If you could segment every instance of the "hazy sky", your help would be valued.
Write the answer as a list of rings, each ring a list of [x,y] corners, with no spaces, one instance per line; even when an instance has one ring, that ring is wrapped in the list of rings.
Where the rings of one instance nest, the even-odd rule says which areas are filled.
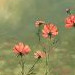
[[[75,13],[75,1],[73,0],[0,0],[0,34],[1,32],[0,36],[5,36],[5,34],[8,35],[8,34],[11,35],[9,34],[13,35],[12,34],[16,35],[18,33],[19,35],[19,33],[23,35],[24,32],[27,33],[25,32],[29,33],[34,31],[35,30],[34,26],[34,22],[38,19],[41,19],[46,21],[47,22],[52,22],[58,26],[59,27],[64,27],[64,20],[67,15],[65,11],[66,8],[71,8],[73,13]]]

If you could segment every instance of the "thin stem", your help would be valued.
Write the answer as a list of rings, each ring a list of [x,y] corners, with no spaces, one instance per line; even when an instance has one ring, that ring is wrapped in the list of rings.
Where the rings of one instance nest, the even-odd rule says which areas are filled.
[[[46,71],[45,75],[48,75],[48,56],[46,51],[46,56],[47,54],[46,59]]]
[[[38,38],[40,43],[41,38],[40,37],[40,30],[41,30],[39,26],[38,31]]]
[[[21,74],[24,75],[24,65],[23,56],[21,56],[21,70],[22,68]]]
[[[38,58],[34,63],[30,69],[29,70],[27,74],[25,75],[30,75],[28,74],[32,71],[36,64],[39,60],[41,58]]]
[[[48,49],[48,51],[46,51],[46,56],[47,54],[46,59],[46,71],[45,75],[48,75],[49,71],[49,55],[50,47],[51,47],[49,43]],[[49,42],[52,40],[50,38],[50,41]]]
[[[51,45],[49,45],[48,57],[48,61],[49,63],[50,54],[50,50],[52,50],[54,46],[54,44],[58,42],[56,41],[55,43],[53,39],[52,41],[50,40],[48,41],[51,41],[52,42]],[[52,69],[48,68],[49,69],[49,73],[51,73]]]

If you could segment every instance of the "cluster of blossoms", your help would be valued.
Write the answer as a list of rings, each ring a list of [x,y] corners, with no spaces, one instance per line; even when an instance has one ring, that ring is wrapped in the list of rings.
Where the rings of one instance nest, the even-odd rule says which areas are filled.
[[[40,40],[40,36],[41,38],[40,33],[42,33],[42,37],[44,37],[46,39],[50,39],[50,40],[56,36],[58,35],[58,30],[56,25],[52,23],[45,23],[45,21],[39,20],[35,22],[35,27],[38,28],[38,32],[39,42]],[[27,54],[31,51],[30,47],[27,45],[22,44],[24,43],[20,43],[16,45],[15,45],[13,49],[14,53],[17,54],[17,55],[22,57],[23,56]],[[66,9],[66,11],[68,15],[68,16],[65,20],[65,26],[66,28],[70,28],[75,27],[75,15],[73,14],[71,14],[70,9]],[[44,58],[49,56],[46,55],[50,53],[46,53],[46,51],[39,51],[41,50],[37,51],[34,53],[34,57],[37,59]],[[35,62],[32,67],[31,67],[29,71],[26,75],[29,75],[33,72],[31,72],[34,67],[36,63],[37,62]],[[24,75],[24,63],[22,63],[22,75]],[[41,29],[41,26],[43,26],[43,29]],[[46,71],[46,75],[47,75],[47,69]],[[48,63],[46,60],[46,64]],[[49,58],[45,58],[47,59]],[[49,65],[45,65],[47,66]]]
[[[13,52],[19,56],[21,56],[21,60],[23,56],[28,54],[31,50],[29,46],[27,45],[22,44],[24,43],[20,43],[16,45],[15,45],[13,49]],[[41,58],[45,58],[46,55],[45,52],[38,50],[40,51],[36,51],[34,54],[34,57],[38,60]],[[22,75],[24,75],[24,60],[19,61],[21,62],[22,72],[21,71]],[[34,62],[34,64],[30,69],[26,75],[31,75],[28,73],[32,73],[32,69],[34,68],[35,64]],[[36,61],[36,63],[37,63],[37,62]]]
[[[28,54],[31,50],[29,46],[27,45],[22,44],[24,43],[20,43],[16,45],[15,45],[13,49],[13,52],[18,55],[22,56]],[[37,51],[34,53],[34,57],[37,58],[44,58],[45,56],[45,52],[41,51]]]
[[[44,26],[42,30],[42,36],[45,38],[51,38],[57,35],[58,35],[58,30],[56,26],[54,24],[50,23],[45,24],[45,22],[43,21],[36,21],[35,26],[38,27],[40,27],[43,23]]]

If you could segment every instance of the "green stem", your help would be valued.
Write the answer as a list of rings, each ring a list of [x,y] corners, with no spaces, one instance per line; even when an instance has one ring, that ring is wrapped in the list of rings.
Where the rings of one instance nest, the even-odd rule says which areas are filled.
[[[48,75],[48,56],[46,56],[46,71],[45,75]],[[47,55],[47,52],[46,53]]]
[[[47,54],[46,59],[46,71],[45,75],[48,75],[49,71],[49,55],[50,49],[50,45],[49,43],[48,51],[46,51],[46,56]],[[50,38],[50,40],[51,40],[51,39]],[[50,41],[49,40],[49,42],[50,42]]]
[[[41,30],[39,26],[38,31],[38,38],[40,43],[41,38],[40,37],[40,30]]]
[[[36,64],[39,60],[41,58],[38,58],[34,63],[30,69],[29,70],[27,74],[25,75],[30,75],[28,74],[32,71]]]
[[[24,65],[23,56],[21,56],[21,70],[22,68],[21,74],[24,75]]]

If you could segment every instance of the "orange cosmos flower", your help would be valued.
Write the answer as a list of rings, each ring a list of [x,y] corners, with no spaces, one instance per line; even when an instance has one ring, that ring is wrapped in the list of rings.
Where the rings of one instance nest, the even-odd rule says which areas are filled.
[[[22,55],[27,54],[31,51],[30,47],[27,45],[22,44],[24,43],[20,43],[16,45],[15,45],[13,49],[14,53],[19,54],[17,55]]]
[[[67,17],[65,21],[66,25],[64,26],[67,28],[75,27],[75,15],[71,15]]]
[[[53,24],[49,23],[49,24],[44,25],[44,29],[42,30],[43,36],[43,37],[48,38],[49,37],[50,38],[55,36],[58,35],[58,31],[56,26]]]
[[[40,20],[35,22],[35,26],[38,27],[45,23],[46,22]]]
[[[46,53],[42,51],[37,51],[34,53],[34,57],[37,58],[44,58],[46,55]]]

